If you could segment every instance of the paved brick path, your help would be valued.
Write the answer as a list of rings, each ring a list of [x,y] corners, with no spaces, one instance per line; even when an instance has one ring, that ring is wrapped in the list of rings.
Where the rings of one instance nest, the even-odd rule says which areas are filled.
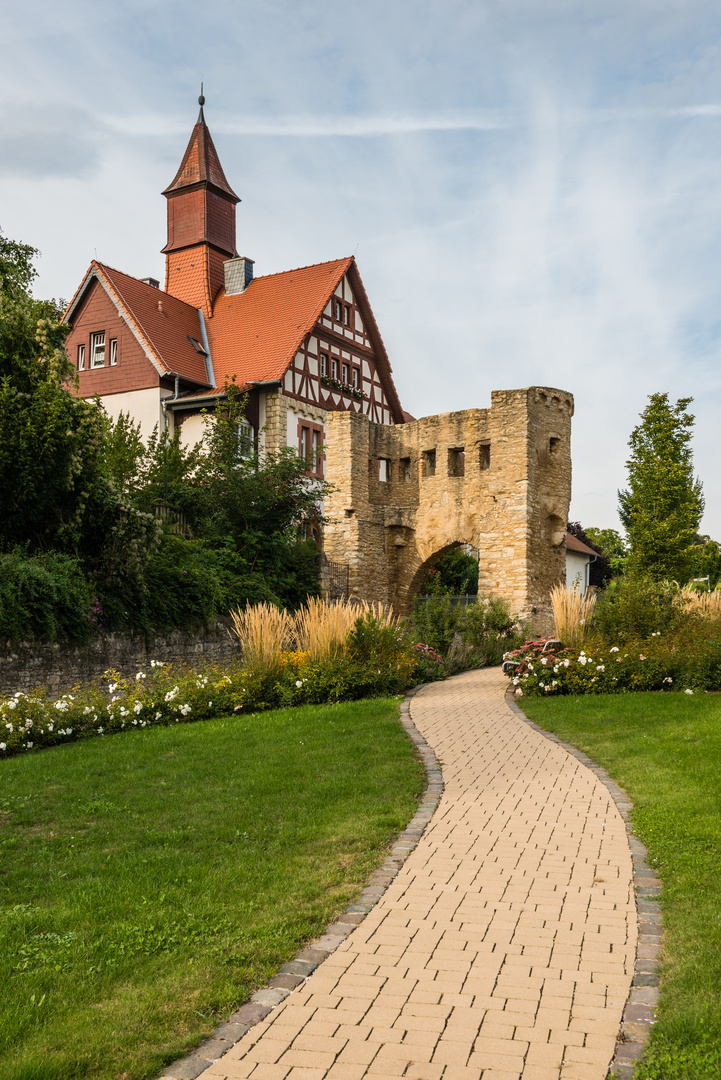
[[[203,1080],[358,1080],[362,1077],[403,1077],[424,1080],[605,1080],[632,977],[636,939],[631,860],[624,825],[606,788],[583,765],[518,719],[504,702],[505,678],[496,670],[485,669],[425,688],[412,700],[411,718],[441,760],[446,787],[439,808],[420,842],[383,897],[349,938],[294,992],[203,1074]]]

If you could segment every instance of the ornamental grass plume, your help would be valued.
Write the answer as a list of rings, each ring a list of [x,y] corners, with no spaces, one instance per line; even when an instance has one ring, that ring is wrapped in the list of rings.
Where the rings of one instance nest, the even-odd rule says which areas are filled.
[[[717,590],[709,592],[698,592],[692,589],[686,588],[681,591],[682,597],[685,602],[687,609],[705,618],[717,618],[721,617],[721,592]]]
[[[554,619],[556,636],[563,642],[564,646],[574,648],[582,644],[596,605],[596,594],[588,592],[581,594],[577,588],[570,589],[560,584],[551,589],[550,596]]]
[[[294,621],[297,648],[307,654],[314,661],[323,660],[339,654],[342,650],[348,634],[354,627],[357,619],[371,611],[381,626],[394,625],[397,620],[393,615],[392,609],[379,604],[358,603],[347,600],[333,603],[323,599],[310,597],[302,609],[295,614]]]
[[[280,666],[284,649],[292,642],[294,631],[293,617],[285,610],[264,602],[231,612],[233,630],[240,644],[244,663],[248,666],[268,668]]]

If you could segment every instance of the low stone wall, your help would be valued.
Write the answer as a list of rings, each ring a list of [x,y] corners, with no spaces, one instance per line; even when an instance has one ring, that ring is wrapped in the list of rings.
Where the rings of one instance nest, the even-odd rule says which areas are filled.
[[[86,683],[110,668],[117,670],[122,676],[133,676],[142,667],[147,667],[151,659],[189,664],[222,663],[238,657],[237,647],[228,632],[230,619],[216,619],[206,628],[195,628],[189,631],[175,630],[160,634],[103,633],[98,635],[85,644],[36,642],[0,645],[0,696],[9,696],[19,691],[27,692],[41,685],[52,694],[64,693],[77,683]]]

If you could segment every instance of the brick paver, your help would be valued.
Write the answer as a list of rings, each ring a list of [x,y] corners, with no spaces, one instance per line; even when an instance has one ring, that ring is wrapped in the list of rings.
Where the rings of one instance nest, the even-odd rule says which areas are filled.
[[[606,787],[585,766],[517,718],[503,699],[507,681],[497,670],[481,670],[423,688],[411,702],[412,719],[442,762],[445,792],[430,825],[379,903],[315,973],[203,1074],[203,1080],[356,1080],[367,1077],[437,1080],[605,1080],[633,973],[637,930],[631,859],[624,824]]]

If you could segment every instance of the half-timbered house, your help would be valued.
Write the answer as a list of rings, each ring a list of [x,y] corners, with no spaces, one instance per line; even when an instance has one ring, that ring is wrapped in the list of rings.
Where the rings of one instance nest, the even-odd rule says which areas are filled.
[[[228,379],[246,392],[248,432],[261,448],[296,447],[319,476],[324,474],[325,419],[329,411],[357,412],[380,424],[401,424],[406,420],[394,385],[390,363],[353,256],[274,274],[255,276],[253,260],[239,255],[236,246],[236,206],[239,201],[226,179],[204,117],[202,95],[201,109],[178,172],[164,194],[167,200],[166,274],[163,290],[154,278],[137,279],[94,260],[63,317],[71,327],[67,348],[78,369],[80,395],[91,399],[97,395],[112,418],[126,411],[138,422],[147,438],[155,426],[181,429],[182,441],[190,445],[202,437],[203,412],[222,400]]]

